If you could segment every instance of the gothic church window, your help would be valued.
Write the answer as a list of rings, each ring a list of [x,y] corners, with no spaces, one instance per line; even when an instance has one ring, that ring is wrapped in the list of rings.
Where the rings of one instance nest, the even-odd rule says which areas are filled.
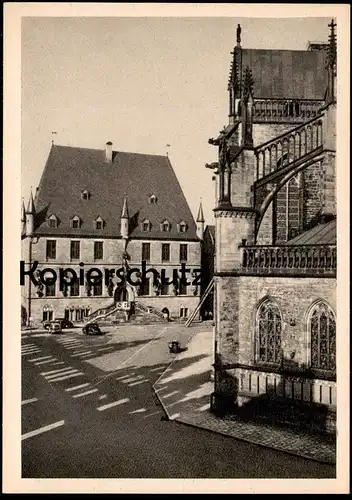
[[[309,329],[311,344],[311,368],[327,371],[334,372],[336,371],[336,323],[334,314],[331,308],[322,301],[321,301],[316,304],[311,312],[308,325]]]
[[[260,306],[257,312],[256,324],[257,346],[256,352],[257,358],[257,362],[261,363],[276,364],[280,364],[282,356],[281,343],[282,320],[280,311],[277,305],[267,298]]]

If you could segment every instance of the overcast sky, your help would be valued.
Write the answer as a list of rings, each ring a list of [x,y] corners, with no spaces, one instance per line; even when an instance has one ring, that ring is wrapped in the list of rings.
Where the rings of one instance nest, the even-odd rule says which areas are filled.
[[[202,198],[207,223],[213,223],[214,187],[211,180],[212,172],[204,168],[205,163],[216,160],[216,147],[208,145],[208,138],[216,136],[222,127],[228,123],[228,108],[227,85],[231,57],[230,53],[236,43],[236,27],[239,22],[242,28],[242,47],[247,48],[286,49],[305,50],[308,41],[327,41],[329,18],[288,19],[222,18],[144,18],[111,17],[107,18],[33,17],[22,19],[22,194],[27,201],[31,186],[35,189],[39,182],[51,145],[53,131],[57,132],[54,138],[56,144],[96,148],[104,148],[106,141],[112,141],[114,150],[164,155],[168,151],[171,162],[194,215]]]

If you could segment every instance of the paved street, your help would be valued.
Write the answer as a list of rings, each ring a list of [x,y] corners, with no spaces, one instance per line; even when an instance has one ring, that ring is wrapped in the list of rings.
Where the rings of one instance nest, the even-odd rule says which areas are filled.
[[[27,478],[283,478],[313,478],[334,477],[334,467],[240,441],[213,433],[162,419],[164,412],[151,388],[175,357],[168,350],[168,341],[178,339],[184,347],[194,334],[210,327],[199,325],[188,328],[175,324],[162,325],[103,327],[106,334],[101,337],[86,337],[79,328],[66,332],[62,335],[52,335],[42,332],[22,332],[22,477]],[[201,360],[187,357],[191,374],[193,365]]]

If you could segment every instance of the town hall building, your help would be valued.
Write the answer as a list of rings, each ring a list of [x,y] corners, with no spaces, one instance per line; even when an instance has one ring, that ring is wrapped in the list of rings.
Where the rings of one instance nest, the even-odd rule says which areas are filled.
[[[336,85],[336,25],[331,21],[329,42],[308,45],[307,50],[259,50],[242,48],[241,27],[237,27],[237,44],[234,49],[228,84],[229,100],[229,121],[218,137],[208,141],[219,150],[218,161],[205,166],[214,170],[217,189],[217,197],[215,209],[215,246],[214,293],[215,297],[214,390],[211,400],[212,410],[220,412],[234,412],[255,418],[294,424],[321,430],[334,430],[336,410],[336,257],[335,141]]]
[[[78,276],[92,268],[100,270],[104,280],[94,283],[84,278],[69,286],[60,287],[60,282],[34,285],[27,275],[22,291],[22,321],[36,323],[57,318],[66,318],[75,323],[102,317],[121,318],[119,306],[125,309],[122,318],[129,321],[138,312],[157,317],[186,319],[199,303],[200,284],[195,283],[195,275],[200,274],[201,260],[201,245],[204,229],[204,218],[201,206],[195,222],[168,156],[128,153],[114,150],[110,141],[103,149],[90,149],[52,145],[38,188],[29,201],[27,209],[22,208],[22,252],[27,271],[37,260],[39,269],[51,268],[59,275],[61,269],[73,269]],[[188,270],[187,283],[174,277],[175,270],[179,279],[182,264]],[[130,270],[130,280],[121,279]],[[145,280],[140,279],[144,265]],[[120,269],[120,278],[114,271]]]

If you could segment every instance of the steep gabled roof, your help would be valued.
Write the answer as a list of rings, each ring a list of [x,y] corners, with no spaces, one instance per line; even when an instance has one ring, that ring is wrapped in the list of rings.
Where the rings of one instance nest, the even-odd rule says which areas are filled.
[[[50,152],[36,195],[36,210],[38,214],[35,232],[38,234],[113,237],[120,237],[120,219],[125,197],[128,201],[128,210],[130,218],[130,229],[131,237],[192,240],[198,240],[196,233],[196,225],[186,200],[168,157],[164,156],[122,152],[113,152],[112,162],[105,162],[105,149],[91,149],[53,145]],[[52,212],[59,218],[57,228],[49,228],[45,218]],[[76,214],[82,220],[81,228],[73,230],[70,226],[70,219]],[[186,233],[178,234],[176,225],[181,219],[187,222],[188,229]],[[167,233],[160,231],[160,222],[166,218],[171,224],[171,230]],[[143,233],[140,223],[147,218],[151,223],[151,230]],[[97,231],[95,221],[99,215],[105,221],[104,228]],[[156,195],[158,200],[156,204],[149,203],[150,192]],[[81,193],[85,188],[90,194],[89,200],[82,199]]]
[[[259,98],[316,99],[323,100],[327,86],[326,55],[325,51],[270,50],[248,49],[242,49],[242,74],[248,66],[252,73],[254,83],[253,88],[253,93],[255,98]]]

